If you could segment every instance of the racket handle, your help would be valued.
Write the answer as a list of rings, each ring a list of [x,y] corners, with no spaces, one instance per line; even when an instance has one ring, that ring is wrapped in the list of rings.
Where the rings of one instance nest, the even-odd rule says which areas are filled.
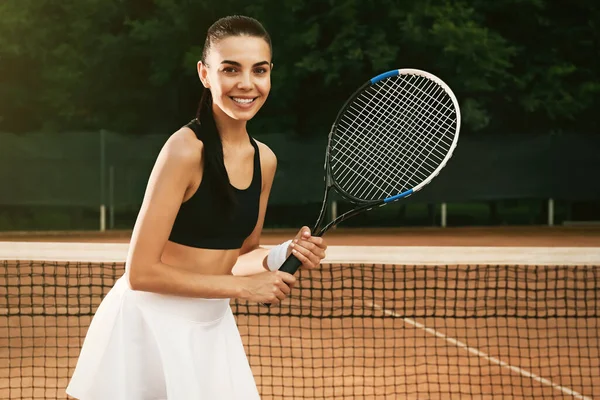
[[[286,272],[293,275],[299,268],[302,264],[301,261],[299,261],[297,257],[292,254],[290,254],[290,255],[286,260],[281,266],[279,269],[281,271]]]
[[[289,273],[293,275],[293,274],[298,270],[302,263],[292,254],[284,261],[284,262],[279,269],[281,271]],[[269,303],[262,303],[265,307],[269,307],[272,305]]]

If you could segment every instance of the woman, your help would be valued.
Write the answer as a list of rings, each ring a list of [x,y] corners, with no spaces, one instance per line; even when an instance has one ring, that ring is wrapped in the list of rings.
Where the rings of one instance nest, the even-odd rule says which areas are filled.
[[[293,276],[276,270],[292,251],[307,268],[315,268],[325,256],[326,244],[303,227],[293,241],[286,242],[269,251],[258,246],[266,207],[276,168],[276,157],[267,146],[252,139],[246,131],[246,124],[261,108],[269,95],[272,51],[270,37],[258,21],[247,17],[233,16],[218,20],[208,31],[202,58],[198,65],[199,76],[205,88],[196,119],[170,137],[161,151],[151,175],[141,209],[132,234],[125,275],[119,279],[100,305],[89,329],[67,393],[81,400],[130,400],[163,399],[254,400],[259,396],[229,304],[230,297],[275,304],[285,299],[296,280]]]

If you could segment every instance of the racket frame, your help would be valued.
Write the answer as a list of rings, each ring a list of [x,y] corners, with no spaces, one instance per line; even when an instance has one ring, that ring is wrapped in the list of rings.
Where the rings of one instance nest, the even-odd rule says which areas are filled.
[[[457,99],[447,84],[433,74],[417,69],[396,69],[381,74],[364,83],[348,98],[339,111],[329,133],[324,165],[325,177],[325,191],[321,210],[312,231],[314,236],[321,236],[328,230],[343,221],[365,211],[405,198],[420,190],[439,174],[453,154],[457,144],[461,121],[460,110]],[[331,140],[343,115],[356,98],[365,90],[374,84],[385,79],[403,74],[408,75],[419,75],[431,80],[441,86],[451,99],[453,103],[457,119],[456,132],[450,149],[438,167],[424,180],[415,187],[384,199],[367,201],[348,194],[335,180],[332,173],[330,162]],[[321,228],[328,204],[329,192],[333,188],[344,199],[358,206],[334,219]]]

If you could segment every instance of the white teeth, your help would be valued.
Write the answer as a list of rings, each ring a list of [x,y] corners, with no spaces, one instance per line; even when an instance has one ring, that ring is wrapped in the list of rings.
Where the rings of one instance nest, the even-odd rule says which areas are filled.
[[[246,104],[250,103],[254,101],[254,99],[248,99],[236,98],[232,98],[234,101],[242,104]]]

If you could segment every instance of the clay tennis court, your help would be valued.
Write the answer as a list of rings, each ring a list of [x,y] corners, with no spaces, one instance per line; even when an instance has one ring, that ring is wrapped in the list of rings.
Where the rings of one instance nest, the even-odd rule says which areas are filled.
[[[593,379],[600,376],[600,328],[598,288],[600,277],[598,266],[523,267],[505,272],[505,266],[470,267],[465,265],[397,266],[363,263],[353,266],[336,263],[301,279],[292,299],[271,311],[255,305],[234,304],[239,326],[263,399],[346,399],[539,398],[592,399],[600,392],[600,384]],[[1,263],[6,279],[2,287],[0,325],[0,397],[14,399],[64,399],[66,386],[93,311],[116,277],[122,273],[122,264],[58,263]],[[469,249],[480,247],[501,247],[494,251],[516,253],[516,247],[551,249],[569,248],[577,261],[577,248],[594,258],[600,239],[600,229],[592,227],[564,228],[475,228],[368,230],[337,230],[328,235],[332,257],[339,256],[334,249],[368,246],[422,247],[428,251],[433,247],[460,246]],[[98,233],[0,236],[0,241],[127,243],[128,232]],[[269,246],[289,237],[292,231],[265,232],[262,242]]]

